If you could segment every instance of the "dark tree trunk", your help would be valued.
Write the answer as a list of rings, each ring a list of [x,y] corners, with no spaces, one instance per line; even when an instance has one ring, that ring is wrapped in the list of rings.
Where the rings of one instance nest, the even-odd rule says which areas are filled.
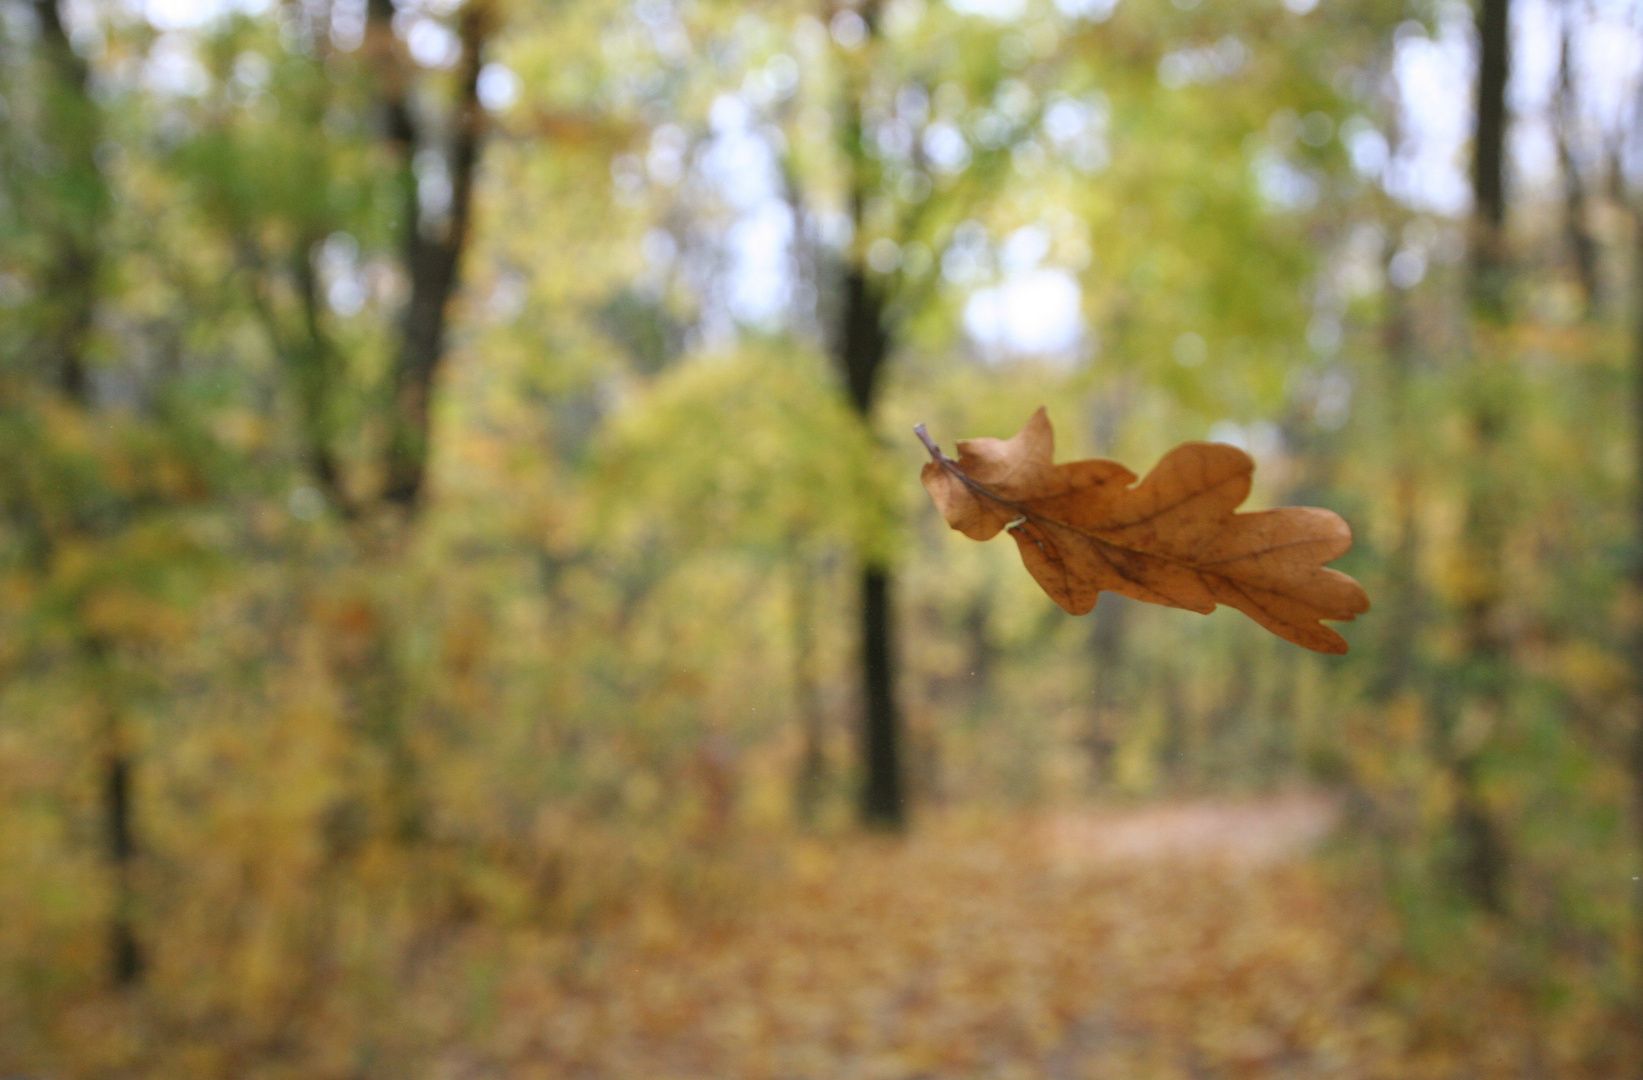
[[[114,680],[114,643],[99,635],[86,633],[78,643],[83,676],[96,687],[101,718],[94,749],[98,806],[98,826],[108,873],[110,896],[105,931],[107,947],[107,977],[114,987],[128,987],[140,982],[146,962],[135,928],[137,837],[134,816],[134,762]]]
[[[109,722],[108,749],[102,768],[102,803],[103,827],[107,854],[112,870],[114,893],[108,930],[110,979],[117,986],[132,986],[140,979],[144,963],[134,927],[133,908],[135,900],[133,874],[136,849],[132,817],[132,763],[120,743],[117,720],[111,717]]]
[[[1573,32],[1573,13],[1566,9],[1563,21],[1555,120],[1553,127],[1564,185],[1564,223],[1569,252],[1581,286],[1587,315],[1595,313],[1602,303],[1598,248],[1588,223],[1588,204],[1585,181],[1573,143],[1578,120],[1578,103],[1575,97],[1571,52]]]
[[[1505,315],[1507,266],[1503,240],[1506,211],[1505,151],[1507,116],[1505,92],[1509,75],[1509,0],[1479,0],[1476,25],[1479,47],[1473,163],[1474,230],[1471,266],[1474,305],[1483,313],[1498,320]]]
[[[40,32],[40,47],[51,77],[44,114],[49,130],[42,133],[58,151],[52,172],[52,202],[43,219],[51,245],[45,284],[53,309],[39,346],[46,377],[67,400],[83,410],[91,405],[86,349],[95,321],[103,228],[109,203],[108,190],[95,157],[101,130],[101,111],[91,95],[89,65],[72,47],[56,0],[34,0],[33,6]],[[132,810],[132,762],[117,703],[109,696],[100,705],[106,711],[96,750],[100,825],[112,888],[107,930],[109,979],[118,987],[138,982],[145,964],[134,926],[136,841]],[[98,679],[107,679],[111,644],[89,633],[79,640],[79,662]]]
[[[1132,600],[1109,591],[1100,597],[1092,617],[1090,643],[1093,682],[1089,724],[1084,743],[1090,755],[1091,778],[1096,787],[1103,787],[1111,780],[1119,739],[1120,673],[1123,669],[1125,640]]]
[[[1125,662],[1125,648],[1134,602],[1116,592],[1102,594],[1091,618],[1089,644],[1092,667],[1091,698],[1083,744],[1089,756],[1091,786],[1101,789],[1111,782],[1121,727],[1121,675]],[[1098,453],[1114,449],[1132,405],[1133,386],[1126,378],[1108,386],[1093,406],[1090,418],[1091,443]]]
[[[865,757],[860,811],[864,822],[875,828],[898,829],[906,823],[901,747],[904,741],[900,714],[895,701],[890,574],[885,568],[869,564],[862,570],[862,668],[864,708],[862,742]]]
[[[863,822],[874,828],[900,829],[906,822],[906,810],[901,759],[904,726],[896,700],[891,597],[893,586],[891,568],[872,555],[864,557],[861,572],[861,764],[862,772],[860,812]],[[835,358],[852,405],[865,424],[871,424],[884,366],[890,352],[891,336],[886,318],[884,298],[860,265],[844,267],[838,329],[834,342]]]
[[[100,261],[101,227],[107,215],[108,193],[95,157],[101,129],[100,110],[91,96],[89,67],[71,45],[56,0],[32,0],[40,32],[40,48],[52,78],[46,93],[44,118],[49,130],[41,134],[53,144],[57,158],[49,167],[51,203],[43,219],[52,246],[44,289],[53,310],[37,346],[49,377],[68,398],[83,402],[88,392],[85,347],[94,322]]]
[[[379,562],[385,580],[423,506],[430,451],[432,400],[439,371],[448,352],[448,317],[470,236],[474,190],[487,124],[477,89],[484,51],[493,29],[492,0],[467,0],[457,17],[461,55],[454,76],[448,138],[436,141],[420,128],[411,93],[413,69],[391,25],[397,8],[392,0],[367,0],[366,55],[371,63],[381,137],[393,155],[399,189],[402,266],[409,284],[409,297],[400,315],[383,454],[383,483],[375,498],[364,506],[348,502],[325,436],[328,347],[318,321],[313,277],[299,272],[310,317],[306,337],[312,348],[308,388],[319,396],[306,407],[313,435],[310,462],[315,479],[337,497],[346,515],[366,518],[358,534],[366,559]],[[360,601],[369,616],[369,637],[347,682],[356,692],[352,710],[360,733],[383,764],[384,833],[391,842],[411,847],[425,840],[426,822],[418,760],[407,732],[411,710],[408,676],[398,651],[403,617],[387,596],[374,595]],[[353,799],[338,805],[331,835],[337,856],[358,849],[358,822],[369,818]],[[451,195],[446,206],[425,205],[418,174],[419,157],[423,165],[434,159],[445,169]],[[379,528],[381,515],[359,514],[367,507],[391,511],[388,528]]]
[[[434,385],[447,351],[447,325],[450,303],[460,283],[460,270],[470,231],[473,191],[487,123],[477,89],[484,48],[491,31],[491,11],[485,0],[469,0],[461,12],[459,30],[463,53],[457,72],[457,92],[449,144],[436,149],[449,177],[450,205],[437,213],[425,212],[415,166],[419,150],[436,148],[421,146],[407,88],[405,66],[391,28],[394,9],[390,0],[369,0],[370,37],[379,65],[380,104],[385,137],[396,153],[401,185],[404,268],[410,283],[410,297],[403,312],[385,468],[384,501],[414,512],[423,494],[429,457],[431,406]]]
[[[335,381],[335,356],[323,320],[323,302],[318,274],[314,262],[314,249],[320,238],[310,235],[293,254],[293,275],[302,304],[303,318],[303,335],[300,341],[283,348],[296,381],[310,471],[316,483],[338,509],[349,515],[354,509],[331,445],[330,400]],[[276,329],[270,304],[264,304],[271,331]]]
[[[1440,707],[1444,758],[1457,795],[1454,828],[1459,882],[1471,901],[1486,912],[1501,913],[1505,908],[1504,884],[1508,877],[1509,855],[1503,836],[1482,795],[1479,775],[1484,745],[1506,710],[1510,657],[1499,627],[1499,611],[1504,594],[1503,551],[1511,492],[1498,464],[1508,425],[1508,373],[1491,340],[1478,340],[1471,360],[1468,425],[1475,468],[1469,480],[1461,540],[1470,577],[1460,615],[1465,654],[1458,676],[1465,700]],[[1471,307],[1483,324],[1492,329],[1507,321],[1508,264],[1505,247],[1505,144],[1507,129],[1505,92],[1509,69],[1509,0],[1480,0],[1477,15],[1479,54],[1474,145]]]
[[[1631,571],[1635,594],[1643,597],[1643,202],[1634,208],[1635,281],[1633,286],[1636,324],[1633,351],[1632,393],[1634,474],[1633,509],[1638,539],[1634,543],[1635,556]],[[1643,709],[1635,716],[1629,760],[1633,803],[1633,829],[1638,852],[1636,865],[1643,865]],[[1639,953],[1633,987],[1634,1029],[1643,1040],[1643,953]],[[1643,624],[1633,630],[1632,657],[1634,692],[1643,691]],[[1633,874],[1634,933],[1643,941],[1643,881]],[[1643,1080],[1643,1053],[1639,1053],[1636,1076]]]
[[[248,298],[274,351],[282,360],[295,390],[307,465],[311,479],[345,517],[351,518],[359,508],[352,501],[340,464],[332,448],[331,415],[339,359],[325,324],[325,304],[314,256],[324,233],[312,227],[285,252],[279,266],[272,265],[259,237],[242,225],[230,235],[238,261],[249,277]],[[273,284],[282,270],[290,277],[301,305],[301,322],[292,328],[280,317]],[[313,110],[308,117],[317,126],[324,110]]]
[[[1420,524],[1417,497],[1420,490],[1419,472],[1410,443],[1414,435],[1410,410],[1416,346],[1413,314],[1405,292],[1395,288],[1388,290],[1383,336],[1387,385],[1387,420],[1395,455],[1393,486],[1396,502],[1397,536],[1388,560],[1384,636],[1370,690],[1373,699],[1384,703],[1395,697],[1415,675],[1416,645],[1426,612],[1417,565],[1420,542]],[[1388,260],[1394,246],[1389,245]]]
[[[868,279],[865,270],[858,266],[851,266],[844,271],[840,340],[837,348],[839,364],[851,403],[864,420],[872,418],[882,372],[889,352],[890,336],[885,321],[883,298]]]

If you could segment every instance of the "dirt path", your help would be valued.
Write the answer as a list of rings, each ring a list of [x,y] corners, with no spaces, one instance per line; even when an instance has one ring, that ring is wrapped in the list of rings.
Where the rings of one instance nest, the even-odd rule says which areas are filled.
[[[1245,868],[1274,866],[1303,856],[1336,826],[1340,812],[1337,800],[1315,793],[1297,793],[1259,800],[1176,803],[1142,809],[1057,815],[1044,824],[1044,838],[1054,858],[1064,866],[1092,867],[1117,862],[1218,861]]]
[[[450,1075],[639,1080],[643,1077],[850,1080],[934,1078],[1375,1077],[1396,1075],[1397,1036],[1364,992],[1375,971],[1372,919],[1354,920],[1301,856],[1329,829],[1336,813],[1325,799],[1296,797],[1251,803],[1190,804],[1132,812],[1065,816],[985,834],[937,825],[904,842],[816,844],[799,848],[777,880],[748,898],[748,910],[714,933],[700,933],[659,911],[635,915],[631,928],[569,965],[563,957],[519,965],[502,989],[496,1035],[482,1054],[451,1062]]]

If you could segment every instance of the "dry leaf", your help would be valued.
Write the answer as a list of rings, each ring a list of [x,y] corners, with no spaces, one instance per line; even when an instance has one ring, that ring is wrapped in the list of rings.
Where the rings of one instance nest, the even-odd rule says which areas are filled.
[[[918,432],[935,459],[923,467],[922,481],[951,527],[976,540],[988,540],[1006,528],[1017,541],[1027,568],[1052,599],[1073,615],[1091,611],[1103,589],[1140,600],[1209,614],[1218,603],[1236,607],[1282,638],[1318,652],[1346,653],[1347,641],[1319,620],[1350,620],[1369,609],[1368,596],[1354,579],[1322,565],[1350,549],[1351,530],[1335,512],[1316,508],[1284,508],[1252,513],[1235,513],[1250,491],[1253,461],[1233,445],[1188,442],[1170,451],[1138,485],[1134,473],[1116,462],[1096,459],[1053,465],[1053,429],[1042,407],[1016,436],[1007,440],[983,438],[958,442],[959,459],[947,458],[919,425]]]

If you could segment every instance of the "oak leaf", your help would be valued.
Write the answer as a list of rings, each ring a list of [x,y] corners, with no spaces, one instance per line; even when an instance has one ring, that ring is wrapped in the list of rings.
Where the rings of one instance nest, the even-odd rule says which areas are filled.
[[[1370,609],[1366,593],[1353,578],[1323,565],[1350,549],[1351,530],[1339,516],[1325,509],[1289,507],[1250,513],[1235,512],[1250,492],[1254,461],[1236,446],[1203,442],[1186,443],[1169,451],[1143,480],[1117,462],[1099,459],[1053,464],[1053,426],[1041,407],[1018,434],[1007,440],[983,438],[959,441],[957,461],[945,456],[920,425],[916,430],[934,459],[922,468],[922,481],[951,527],[980,542],[1007,530],[1016,541],[1028,570],[1054,601],[1073,615],[1092,610],[1102,589],[1148,602],[1209,614],[1219,603],[1235,607],[1284,639],[1321,653],[1346,653],[1346,639],[1319,620],[1347,621]]]

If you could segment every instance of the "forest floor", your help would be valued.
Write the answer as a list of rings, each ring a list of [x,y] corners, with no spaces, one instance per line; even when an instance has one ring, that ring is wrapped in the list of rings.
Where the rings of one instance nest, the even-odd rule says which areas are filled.
[[[1428,1039],[1387,1004],[1387,986],[1400,962],[1397,935],[1382,901],[1343,886],[1312,854],[1337,821],[1336,805],[1314,795],[1256,801],[1176,804],[1134,811],[1070,814],[1000,826],[926,821],[906,840],[855,838],[802,843],[767,886],[729,902],[724,919],[689,919],[642,907],[575,958],[552,952],[513,964],[497,986],[489,1045],[444,1058],[446,1075],[563,1078],[812,1078],[816,1080],[974,1078],[1388,1077],[1518,1075],[1525,1043],[1510,1037],[1493,1050],[1467,1039]]]
[[[1460,923],[1439,952],[1415,957],[1362,840],[1333,839],[1339,807],[1316,794],[1014,817],[927,814],[908,836],[703,836],[652,845],[644,872],[632,871],[641,838],[572,828],[554,913],[504,905],[413,910],[408,941],[350,979],[321,963],[281,1009],[248,992],[243,1004],[203,1007],[251,984],[204,962],[156,976],[140,996],[97,995],[57,1018],[54,1055],[17,1058],[22,1076],[285,1079],[399,1076],[452,1080],[1319,1080],[1594,1080],[1625,1075],[1625,1019],[1596,992],[1566,996],[1550,1011],[1533,964],[1489,923]],[[362,912],[369,925],[393,924],[391,907]],[[8,1070],[0,1029],[0,1076]]]

